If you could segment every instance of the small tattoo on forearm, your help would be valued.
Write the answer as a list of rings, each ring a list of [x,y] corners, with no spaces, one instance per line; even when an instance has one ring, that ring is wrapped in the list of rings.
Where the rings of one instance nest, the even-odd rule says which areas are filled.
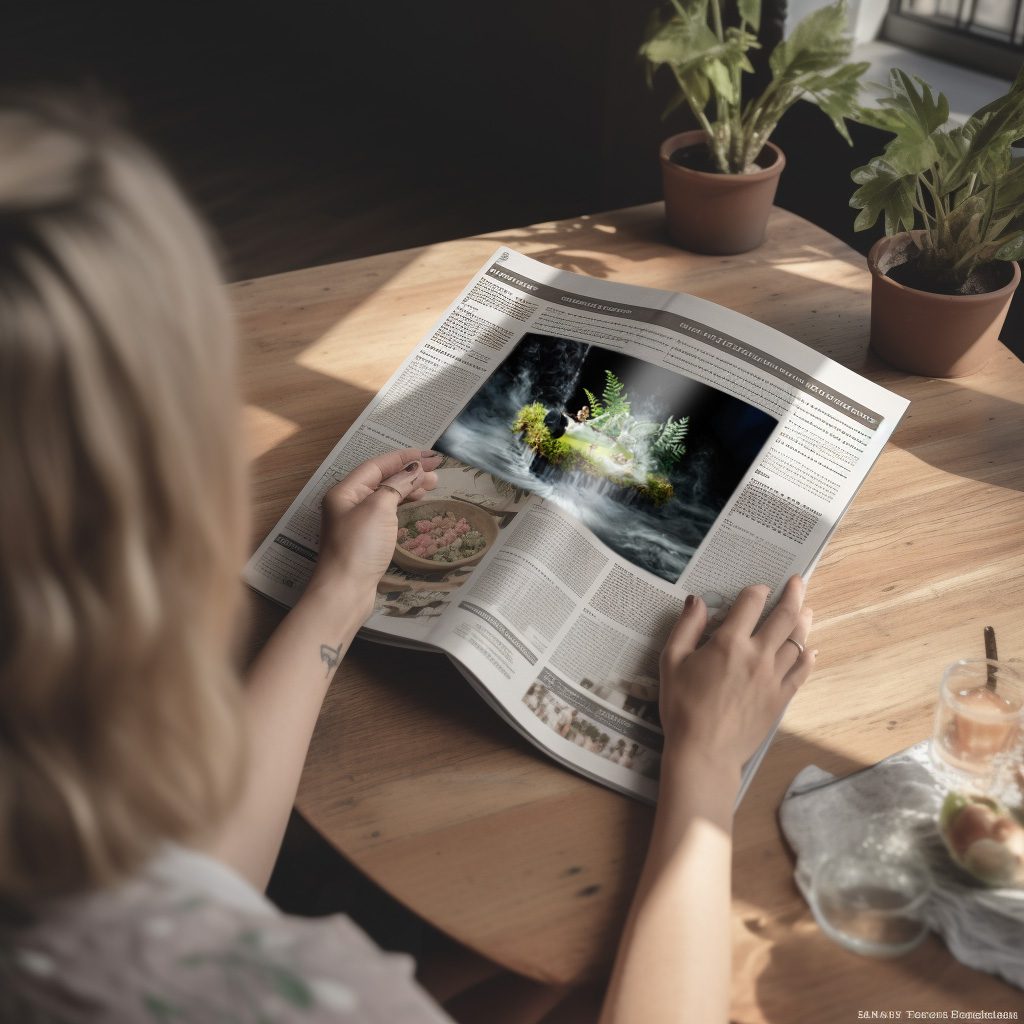
[[[320,644],[320,659],[326,666],[325,676],[329,675],[332,670],[337,664],[341,655],[341,644],[337,647],[332,647],[326,644]]]

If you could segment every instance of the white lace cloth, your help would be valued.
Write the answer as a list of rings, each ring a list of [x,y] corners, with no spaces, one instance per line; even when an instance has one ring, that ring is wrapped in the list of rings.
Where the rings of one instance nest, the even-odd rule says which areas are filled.
[[[930,771],[927,742],[922,742],[854,775],[839,779],[813,765],[798,773],[781,804],[779,815],[782,831],[797,856],[795,880],[804,897],[809,900],[813,867],[824,857],[841,851],[844,844],[854,844],[866,821],[888,814],[907,825],[906,833],[931,870],[934,886],[925,912],[929,927],[941,936],[954,956],[967,966],[998,975],[1019,988],[1024,988],[1024,890],[985,888],[956,866],[946,851],[938,831],[936,815],[944,793]]]

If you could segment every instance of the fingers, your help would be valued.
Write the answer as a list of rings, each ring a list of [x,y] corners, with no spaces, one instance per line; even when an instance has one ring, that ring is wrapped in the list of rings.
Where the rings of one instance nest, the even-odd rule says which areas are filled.
[[[415,448],[407,448],[379,455],[365,461],[355,468],[332,489],[332,501],[354,506],[378,489],[380,485],[391,477],[400,474],[408,464],[418,462],[424,471],[431,471],[437,468],[443,458],[441,453]]]
[[[775,655],[776,670],[780,678],[784,677],[797,661],[802,653],[795,643],[789,642],[791,638],[806,649],[813,617],[811,608],[805,607],[800,610],[792,629],[782,641]]]
[[[700,597],[691,594],[686,600],[683,611],[672,630],[663,649],[661,660],[663,668],[670,668],[679,664],[684,658],[695,650],[707,625],[707,607]]]
[[[717,632],[722,637],[737,636],[749,637],[754,631],[771,591],[767,585],[759,584],[744,588],[737,597]]]
[[[427,493],[435,488],[437,484],[437,474],[433,472],[424,472],[420,478],[418,485],[415,488],[404,500],[408,503],[418,501],[425,497]]]
[[[787,582],[777,604],[758,630],[756,636],[761,639],[769,650],[776,650],[783,644],[788,636],[794,635],[803,602],[805,587],[803,580],[798,576],[793,576]],[[800,636],[794,637],[799,640]]]
[[[795,662],[783,678],[781,687],[783,695],[787,702],[808,679],[814,667],[817,655],[817,650],[807,649],[797,657]],[[792,644],[785,645],[792,648]]]
[[[405,466],[399,471],[382,480],[371,497],[366,499],[380,501],[388,504],[393,508],[422,486],[422,481],[424,474],[421,461],[413,461]]]

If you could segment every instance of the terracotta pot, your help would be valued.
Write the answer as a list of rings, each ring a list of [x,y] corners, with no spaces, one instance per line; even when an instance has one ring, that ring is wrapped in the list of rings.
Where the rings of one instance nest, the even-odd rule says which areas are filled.
[[[932,378],[948,378],[964,376],[978,371],[998,351],[998,340],[1013,294],[1021,279],[1021,271],[1016,263],[1005,263],[1007,282],[994,290],[977,294],[953,295],[926,292],[898,283],[886,275],[889,270],[904,263],[917,250],[912,239],[924,232],[905,232],[876,241],[867,257],[872,283],[870,347],[877,355],[898,369]]]
[[[674,163],[670,157],[678,150],[706,144],[706,132],[698,130],[675,135],[665,140],[660,149],[664,196],[670,237],[678,246],[694,252],[717,255],[729,255],[749,251],[763,243],[766,226],[785,161],[783,152],[772,143],[766,143],[756,161],[762,169],[749,174],[728,174],[697,171]]]

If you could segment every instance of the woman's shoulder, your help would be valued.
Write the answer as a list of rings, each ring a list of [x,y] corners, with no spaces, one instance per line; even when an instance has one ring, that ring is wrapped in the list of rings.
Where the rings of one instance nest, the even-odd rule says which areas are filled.
[[[208,857],[176,848],[159,857],[144,873],[119,887],[55,905],[27,927],[0,933],[0,1020],[67,1022],[203,1024],[208,1021],[265,1022],[375,1021],[411,1024],[449,1020],[415,984],[411,958],[381,952],[351,920],[340,916],[312,919],[285,917],[233,871]]]

